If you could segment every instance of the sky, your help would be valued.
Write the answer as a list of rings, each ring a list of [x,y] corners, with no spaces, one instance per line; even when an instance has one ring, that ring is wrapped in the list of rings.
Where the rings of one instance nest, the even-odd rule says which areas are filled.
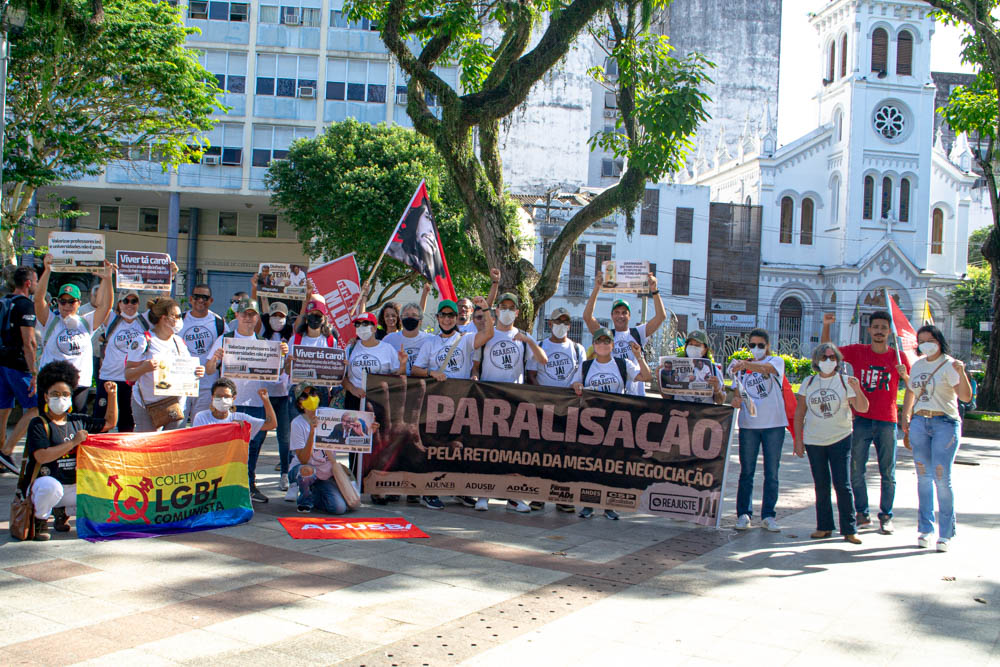
[[[807,13],[819,11],[830,0],[783,0],[782,11],[782,34],[779,79],[778,141],[779,145],[788,143],[818,127],[817,108],[814,97],[818,80],[816,72],[820,71],[820,51],[815,30],[808,22]],[[938,23],[931,41],[931,67],[933,71],[962,72],[972,72],[971,68],[960,62],[961,34],[960,29]],[[789,57],[791,54],[804,54],[804,57]]]

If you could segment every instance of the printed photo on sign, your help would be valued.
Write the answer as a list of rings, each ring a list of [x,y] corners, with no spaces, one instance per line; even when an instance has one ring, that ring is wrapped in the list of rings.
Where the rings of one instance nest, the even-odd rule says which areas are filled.
[[[268,382],[278,382],[281,363],[281,350],[279,341],[268,341],[253,339],[223,338],[223,345],[224,354],[222,365],[222,377],[241,379],[260,380]]]
[[[373,413],[329,408],[320,408],[316,412],[318,420],[314,441],[315,449],[343,452],[367,453],[371,451],[375,417]]]
[[[258,296],[290,299],[297,300],[304,300],[306,292],[306,275],[302,266],[283,263],[261,263],[259,267],[257,289]]]
[[[601,291],[615,293],[647,294],[650,290],[649,279],[649,260],[629,260],[625,261],[607,260],[602,263],[602,273],[603,279]]]
[[[195,370],[200,364],[199,358],[177,357],[167,360],[160,360],[160,366],[154,373],[154,396],[186,396],[197,397],[199,392],[199,378],[195,376]]]
[[[105,258],[105,238],[103,234],[98,234],[71,232],[54,232],[49,232],[48,243],[49,253],[52,257],[52,271],[66,273],[100,273],[103,269],[103,265]]]
[[[171,258],[167,253],[117,250],[116,255],[116,263],[118,267],[116,275],[116,289],[167,292],[171,291]]]
[[[290,377],[292,383],[306,382],[318,386],[330,386],[340,384],[343,379],[346,369],[345,351],[338,348],[326,348],[295,346],[292,351],[291,372]]]
[[[707,359],[669,356],[661,356],[659,360],[657,375],[661,393],[666,395],[687,396],[711,396],[713,391],[707,380],[714,376],[711,361]]]

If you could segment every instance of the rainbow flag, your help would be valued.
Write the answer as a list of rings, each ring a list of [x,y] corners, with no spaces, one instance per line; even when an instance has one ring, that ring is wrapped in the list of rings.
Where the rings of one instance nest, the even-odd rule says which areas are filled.
[[[91,435],[77,450],[77,532],[81,538],[94,541],[199,531],[244,523],[252,518],[253,512],[249,496],[247,460],[250,427],[245,421],[155,433]]]

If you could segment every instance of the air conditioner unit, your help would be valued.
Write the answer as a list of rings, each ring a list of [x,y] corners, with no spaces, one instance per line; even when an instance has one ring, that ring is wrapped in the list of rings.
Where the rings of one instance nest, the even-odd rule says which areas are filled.
[[[300,25],[301,21],[301,16],[297,13],[288,13],[284,15],[284,24],[290,26],[296,26]]]
[[[607,109],[607,108],[603,110],[603,116],[606,118],[616,118],[618,115],[618,109]]]
[[[220,156],[214,155],[204,155],[201,160],[202,165],[218,166],[221,160]]]
[[[396,92],[396,104],[404,106],[408,104],[408,96],[407,92]]]
[[[308,98],[310,99],[315,97],[315,87],[311,86],[299,86],[298,89],[298,97],[303,98]]]

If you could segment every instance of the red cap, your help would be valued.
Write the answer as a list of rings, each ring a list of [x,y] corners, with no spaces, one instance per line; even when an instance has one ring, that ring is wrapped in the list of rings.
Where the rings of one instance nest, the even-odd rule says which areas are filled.
[[[371,312],[361,313],[357,315],[353,318],[353,322],[365,321],[377,326],[377,319],[375,314]]]
[[[309,312],[314,310],[318,310],[326,314],[327,310],[325,302],[320,298],[315,297],[307,303],[305,308],[305,312]]]

